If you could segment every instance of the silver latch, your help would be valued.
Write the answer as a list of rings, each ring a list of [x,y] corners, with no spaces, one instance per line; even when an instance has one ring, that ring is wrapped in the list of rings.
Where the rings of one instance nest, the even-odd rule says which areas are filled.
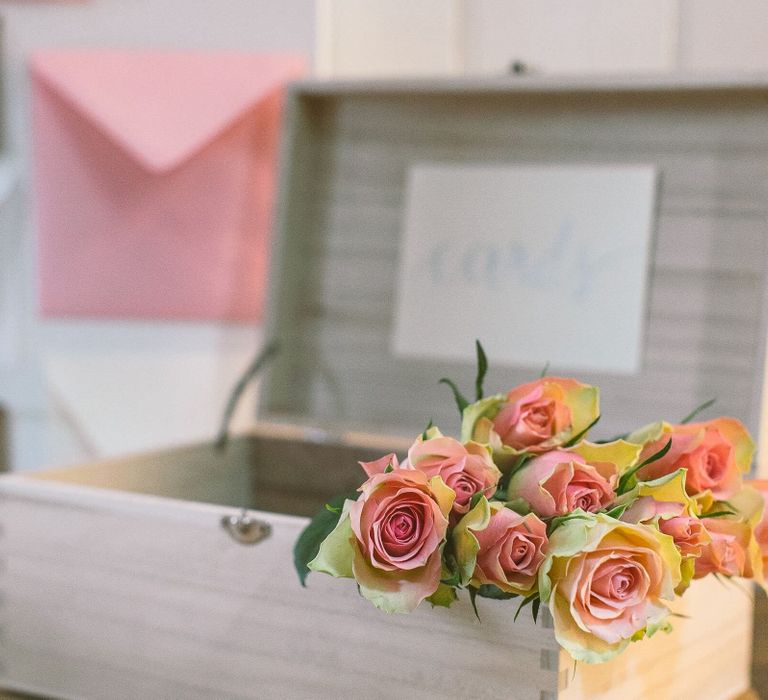
[[[235,541],[244,545],[251,545],[256,544],[264,540],[270,536],[272,531],[271,525],[264,521],[252,518],[245,509],[241,513],[234,515],[229,515],[222,517],[221,522],[222,527],[226,530]]]

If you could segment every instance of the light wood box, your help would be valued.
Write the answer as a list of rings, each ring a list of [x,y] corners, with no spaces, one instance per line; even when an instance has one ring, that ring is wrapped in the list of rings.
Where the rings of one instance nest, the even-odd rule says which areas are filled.
[[[308,515],[332,493],[360,483],[357,461],[405,444],[430,416],[448,432],[458,428],[447,392],[434,381],[447,374],[468,385],[474,370],[463,364],[395,359],[388,352],[405,178],[409,163],[424,161],[518,163],[654,163],[662,171],[642,373],[632,377],[580,375],[603,388],[604,436],[662,417],[674,420],[715,394],[720,412],[741,416],[754,431],[760,425],[764,349],[767,269],[768,82],[675,80],[590,81],[506,80],[485,81],[297,84],[289,94],[268,335],[281,338],[283,349],[262,386],[260,428],[235,440],[224,454],[202,445],[34,474],[0,476],[0,687],[73,698],[169,697],[234,698],[510,697],[517,700],[669,698],[730,699],[749,689],[752,595],[711,580],[696,583],[679,603],[674,633],[637,644],[608,665],[575,667],[558,649],[546,612],[535,626],[526,613],[513,624],[514,605],[480,599],[481,623],[474,619],[466,598],[449,611],[424,607],[410,616],[387,616],[356,595],[354,583],[313,574],[302,590],[292,569],[291,548]],[[242,505],[272,533],[254,545],[239,544],[221,524],[222,516],[237,516]],[[528,371],[494,367],[486,386],[504,388],[530,378]]]

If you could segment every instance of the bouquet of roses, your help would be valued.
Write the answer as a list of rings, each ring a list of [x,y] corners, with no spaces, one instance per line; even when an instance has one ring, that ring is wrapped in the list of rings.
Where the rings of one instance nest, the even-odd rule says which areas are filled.
[[[591,663],[609,660],[633,642],[670,628],[667,602],[684,593],[692,580],[710,575],[763,580],[763,560],[768,561],[768,523],[763,515],[768,482],[744,482],[755,448],[746,428],[736,419],[723,417],[703,422],[690,422],[709,402],[679,424],[656,423],[607,442],[589,442],[586,435],[599,419],[599,390],[572,379],[545,376],[501,394],[484,398],[482,389],[487,363],[479,342],[476,401],[470,404],[448,379],[462,415],[461,439],[447,437],[431,424],[418,436],[402,462],[394,453],[361,465],[367,477],[358,494],[329,503],[300,536],[294,554],[302,585],[310,569],[356,580],[361,595],[386,612],[410,612],[425,599],[434,606],[450,606],[465,589],[477,614],[476,597],[520,600],[515,617],[529,604],[535,620],[543,603],[552,615],[556,639],[575,659]]]

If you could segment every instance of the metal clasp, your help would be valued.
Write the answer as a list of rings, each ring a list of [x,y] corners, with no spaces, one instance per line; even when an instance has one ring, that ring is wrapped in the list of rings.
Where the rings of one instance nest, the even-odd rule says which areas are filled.
[[[227,515],[221,518],[221,525],[230,535],[237,542],[244,545],[251,545],[256,544],[264,540],[270,536],[272,531],[271,525],[266,522],[252,518],[245,509],[240,514],[234,515]]]

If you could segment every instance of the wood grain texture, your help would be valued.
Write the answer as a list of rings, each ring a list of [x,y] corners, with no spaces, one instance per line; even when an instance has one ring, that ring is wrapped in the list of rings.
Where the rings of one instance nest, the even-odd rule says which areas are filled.
[[[456,431],[459,422],[446,388],[435,383],[442,376],[454,377],[465,387],[471,386],[474,370],[469,364],[399,358],[389,353],[406,177],[410,164],[427,161],[455,163],[652,163],[660,170],[657,229],[650,282],[642,372],[630,377],[581,372],[580,378],[602,387],[604,417],[595,435],[607,437],[660,418],[675,421],[714,395],[719,413],[737,415],[756,431],[760,420],[768,265],[768,83],[675,81],[613,81],[592,83],[547,81],[440,81],[421,83],[298,85],[292,93],[283,151],[282,182],[272,280],[270,334],[283,339],[283,352],[263,386],[262,415],[273,419],[414,435],[430,417],[446,431]],[[485,387],[502,390],[538,374],[538,368],[507,368],[492,365]]]
[[[292,569],[291,546],[305,520],[284,516],[259,514],[275,528],[270,539],[252,548],[241,547],[217,526],[227,509],[9,477],[2,481],[2,624],[0,685],[63,697],[310,698],[355,697],[500,697],[512,686],[520,700],[540,700],[541,691],[556,691],[558,669],[540,669],[542,650],[557,650],[551,630],[534,627],[531,621],[492,618],[490,600],[483,625],[474,620],[467,601],[454,611],[424,609],[411,616],[385,616],[356,595],[353,582],[312,575],[307,590],[300,587]],[[522,677],[511,658],[527,669]]]
[[[512,697],[522,700],[601,698],[637,698],[726,700],[749,687],[751,597],[711,580],[696,583],[679,607],[690,619],[675,619],[675,633],[634,645],[615,661],[601,667],[578,666],[576,670],[557,645],[546,614],[535,627],[527,615],[512,623],[513,605],[480,599],[481,624],[474,619],[466,598],[449,611],[424,606],[411,616],[387,616],[356,595],[353,582],[312,574],[307,590],[300,588],[291,564],[291,546],[306,520],[288,515],[255,511],[251,514],[273,526],[273,536],[252,548],[236,544],[219,526],[220,516],[234,512],[232,508],[181,500],[198,492],[186,465],[202,461],[206,447],[148,455],[170,498],[77,484],[77,480],[129,488],[125,462],[117,461],[38,477],[8,475],[0,480],[0,687],[68,698],[184,697],[189,698],[367,698]],[[134,480],[136,490],[146,491],[143,479]],[[232,494],[239,494],[240,478],[234,479]],[[176,491],[168,487],[178,475]]]

